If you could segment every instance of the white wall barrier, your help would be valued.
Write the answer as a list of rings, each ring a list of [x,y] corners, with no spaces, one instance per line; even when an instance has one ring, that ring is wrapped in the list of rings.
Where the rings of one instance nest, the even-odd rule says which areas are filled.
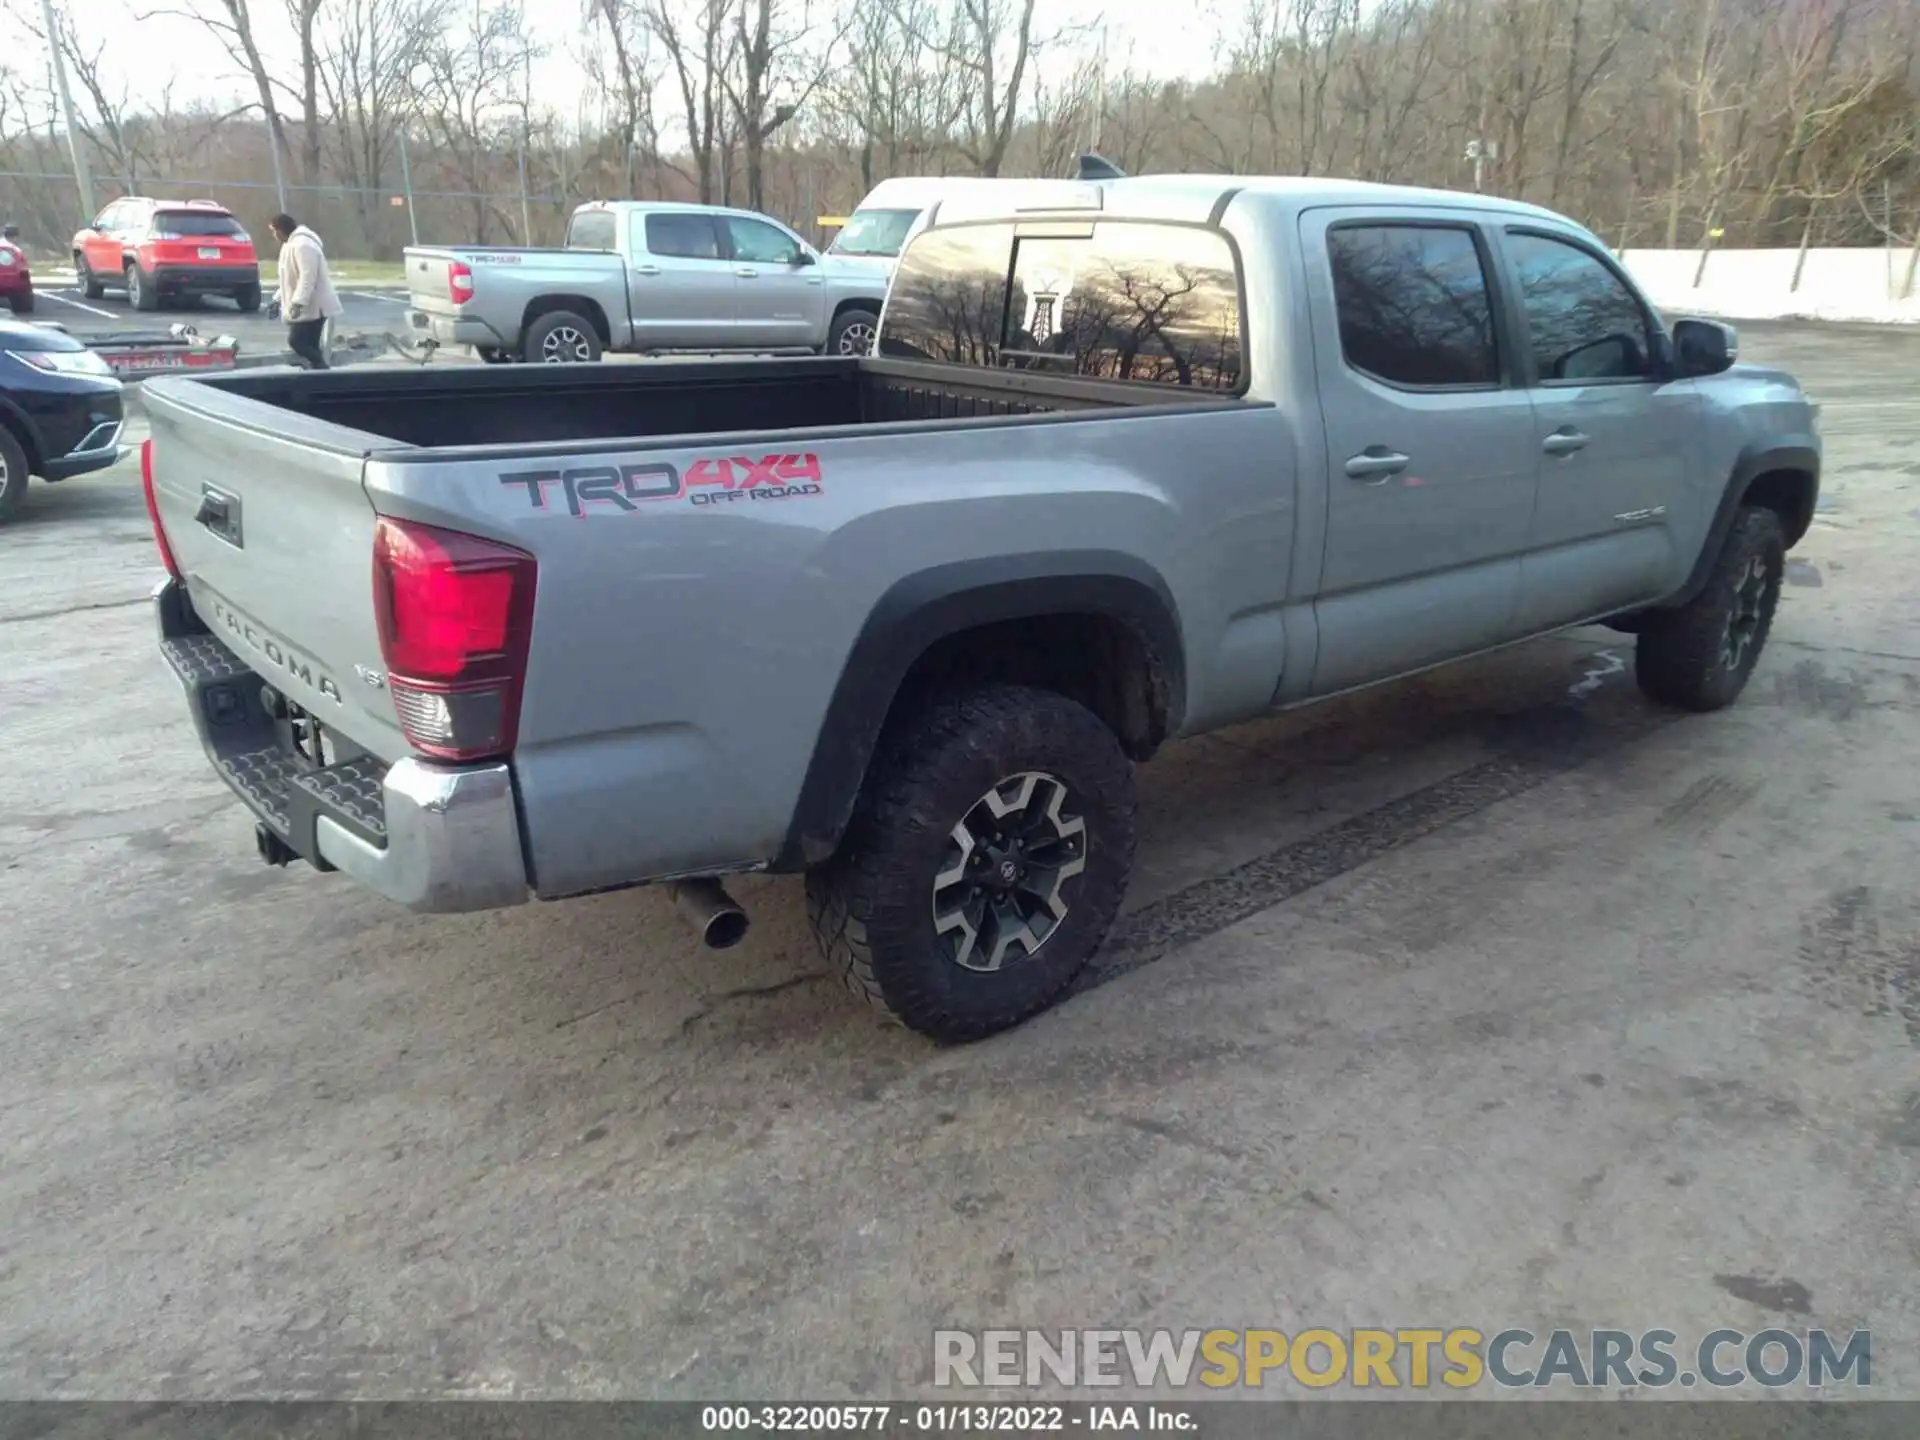
[[[1695,287],[1699,250],[1628,250],[1621,254],[1622,262],[1668,319],[1690,313],[1737,319],[1799,318],[1882,323],[1920,323],[1920,276],[1912,275],[1912,251],[1904,248],[1814,248],[1807,251],[1795,285],[1796,250],[1713,250]]]

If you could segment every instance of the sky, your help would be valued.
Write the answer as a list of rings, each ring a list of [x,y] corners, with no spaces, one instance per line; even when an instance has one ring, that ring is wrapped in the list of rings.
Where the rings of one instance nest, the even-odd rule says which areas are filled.
[[[174,101],[248,99],[250,88],[217,43],[192,19],[150,13],[171,6],[185,8],[181,0],[54,0],[77,24],[82,34],[105,43],[107,66],[135,99],[156,97],[171,80]],[[1196,77],[1214,68],[1217,43],[1224,29],[1217,6],[1234,0],[1175,0],[1186,22],[1169,25],[1166,0],[1039,0],[1035,24],[1040,31],[1083,25],[1096,36],[1104,11],[1110,66],[1128,66],[1163,79]],[[531,0],[527,7],[551,52],[536,75],[540,88],[553,95],[577,95],[581,88],[580,70],[567,51],[578,48],[580,0]],[[0,62],[31,72],[40,69],[42,47],[13,20],[10,9],[38,16],[39,0],[0,0]],[[263,19],[283,12],[276,0],[266,0],[255,7]],[[1052,65],[1068,63],[1063,54]]]

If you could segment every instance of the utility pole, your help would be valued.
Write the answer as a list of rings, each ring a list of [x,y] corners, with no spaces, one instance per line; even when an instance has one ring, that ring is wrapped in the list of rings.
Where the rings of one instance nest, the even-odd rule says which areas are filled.
[[[531,229],[526,156],[527,135],[524,128],[518,151],[518,176],[520,191],[520,204],[522,224],[522,244],[531,247],[534,243],[531,236]]]
[[[76,122],[52,0],[42,0],[43,17],[76,183],[85,221],[90,223],[96,212],[91,178],[84,150],[84,142]]]
[[[417,220],[417,213],[412,185],[407,140],[407,125],[402,123],[398,136],[403,188],[410,227],[411,243],[416,247],[420,244]]]

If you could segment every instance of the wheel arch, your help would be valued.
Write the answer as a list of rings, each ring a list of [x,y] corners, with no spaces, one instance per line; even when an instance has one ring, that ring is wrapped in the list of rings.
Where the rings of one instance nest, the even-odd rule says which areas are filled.
[[[1787,437],[1743,450],[1722,493],[1705,538],[1684,587],[1661,604],[1662,609],[1675,608],[1692,600],[1705,586],[1741,506],[1755,503],[1779,513],[1790,550],[1809,529],[1817,501],[1821,468],[1821,454],[1816,440],[1811,435]]]
[[[542,317],[555,312],[568,311],[578,314],[592,323],[604,348],[610,348],[613,344],[609,320],[602,306],[589,296],[570,294],[540,295],[528,302],[523,312],[520,335],[522,344],[528,330]]]
[[[5,429],[20,447],[26,457],[29,476],[38,475],[46,459],[42,449],[37,428],[20,409],[4,397],[0,397],[0,429]]]
[[[860,311],[872,314],[877,318],[880,314],[884,303],[883,299],[855,298],[844,298],[837,303],[829,320],[830,324],[837,322],[841,317],[850,311]]]
[[[1183,723],[1186,685],[1185,653],[1178,612],[1166,582],[1149,564],[1117,551],[1041,552],[939,566],[900,580],[874,606],[849,652],[826,710],[775,870],[798,870],[823,861],[836,850],[865,781],[876,746],[892,717],[926,687],[953,683],[1007,681],[1054,689],[1084,703],[1114,729],[1132,758],[1144,759]]]

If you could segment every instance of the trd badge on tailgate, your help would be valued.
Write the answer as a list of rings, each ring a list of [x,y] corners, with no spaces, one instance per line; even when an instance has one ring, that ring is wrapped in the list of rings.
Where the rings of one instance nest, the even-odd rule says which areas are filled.
[[[684,473],[668,462],[511,472],[499,476],[502,486],[523,487],[532,510],[558,509],[551,502],[550,487],[559,487],[568,514],[583,519],[595,503],[630,513],[646,502],[678,501],[701,506],[738,501],[774,500],[820,495],[824,482],[818,455],[811,453],[765,455],[757,460],[743,456],[696,459]]]

